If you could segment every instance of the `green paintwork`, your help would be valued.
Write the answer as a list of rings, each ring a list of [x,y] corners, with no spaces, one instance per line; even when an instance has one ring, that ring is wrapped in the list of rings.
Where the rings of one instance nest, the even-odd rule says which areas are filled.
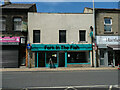
[[[32,51],[77,51],[84,50],[82,51],[88,50],[92,50],[92,44],[32,44],[31,47],[32,45],[31,50]]]

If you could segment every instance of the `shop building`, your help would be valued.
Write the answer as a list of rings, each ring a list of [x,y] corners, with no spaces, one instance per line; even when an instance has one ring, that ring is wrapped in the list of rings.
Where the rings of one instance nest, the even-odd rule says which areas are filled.
[[[92,66],[92,49],[91,38],[89,35],[91,30],[90,29],[91,26],[93,26],[93,14],[72,13],[71,13],[28,13],[28,43],[30,43],[32,49],[28,50],[30,57],[27,62],[32,66],[30,67],[49,67],[50,65],[51,60],[52,61],[52,65],[53,64],[57,67],[63,67],[82,66]]]
[[[99,55],[98,59],[97,64],[98,62],[99,66],[118,66],[119,63],[120,65],[120,9],[104,9],[96,8],[95,11],[95,23],[96,29],[95,27],[96,33],[96,40],[98,48],[98,57]],[[91,12],[92,14],[92,9],[90,8],[85,8],[84,11],[84,13],[89,13]]]
[[[0,46],[1,47],[0,50],[0,59],[1,57],[0,63],[0,67],[4,68],[8,68],[12,67],[10,68],[18,67],[22,65],[25,65],[26,49],[27,37],[28,29],[27,31],[28,26],[27,24],[28,18],[27,20],[28,12],[36,12],[36,5],[34,4],[20,4],[12,3],[8,0],[5,0],[7,1],[3,4],[5,5],[0,6],[0,9],[2,13],[0,16]]]

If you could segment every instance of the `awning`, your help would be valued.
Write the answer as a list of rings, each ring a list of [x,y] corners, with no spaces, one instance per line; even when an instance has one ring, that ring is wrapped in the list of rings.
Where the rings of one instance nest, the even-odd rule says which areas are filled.
[[[120,50],[120,45],[108,45],[108,48],[110,48],[114,50]]]

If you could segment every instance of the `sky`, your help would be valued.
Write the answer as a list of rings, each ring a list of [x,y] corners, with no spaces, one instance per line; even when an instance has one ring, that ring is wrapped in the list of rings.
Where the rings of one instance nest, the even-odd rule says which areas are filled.
[[[76,0],[67,0],[69,1],[61,0],[57,0],[57,1],[55,0],[51,1],[53,0],[49,0],[45,1],[47,0],[42,0],[40,1],[38,0],[35,2],[35,0],[33,0],[30,2],[30,0],[27,2],[27,0],[26,1],[26,2],[23,0],[22,1],[16,0],[18,1],[14,0],[10,0],[12,3],[36,3],[37,10],[37,12],[42,12],[57,13],[83,13],[84,8],[87,7],[92,8],[93,6],[93,5],[92,1],[86,0],[88,1],[84,2]],[[114,0],[114,3],[112,0],[108,0],[112,2],[105,1],[107,2],[101,2],[102,0],[98,1],[100,2],[97,1],[95,3],[95,8],[119,8],[118,5],[118,1],[116,0]],[[106,0],[103,0],[104,1]]]

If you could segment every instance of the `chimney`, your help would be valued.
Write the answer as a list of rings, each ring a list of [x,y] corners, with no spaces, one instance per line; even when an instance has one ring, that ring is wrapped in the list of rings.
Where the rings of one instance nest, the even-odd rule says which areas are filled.
[[[4,0],[4,5],[7,5],[11,4],[10,0]]]

